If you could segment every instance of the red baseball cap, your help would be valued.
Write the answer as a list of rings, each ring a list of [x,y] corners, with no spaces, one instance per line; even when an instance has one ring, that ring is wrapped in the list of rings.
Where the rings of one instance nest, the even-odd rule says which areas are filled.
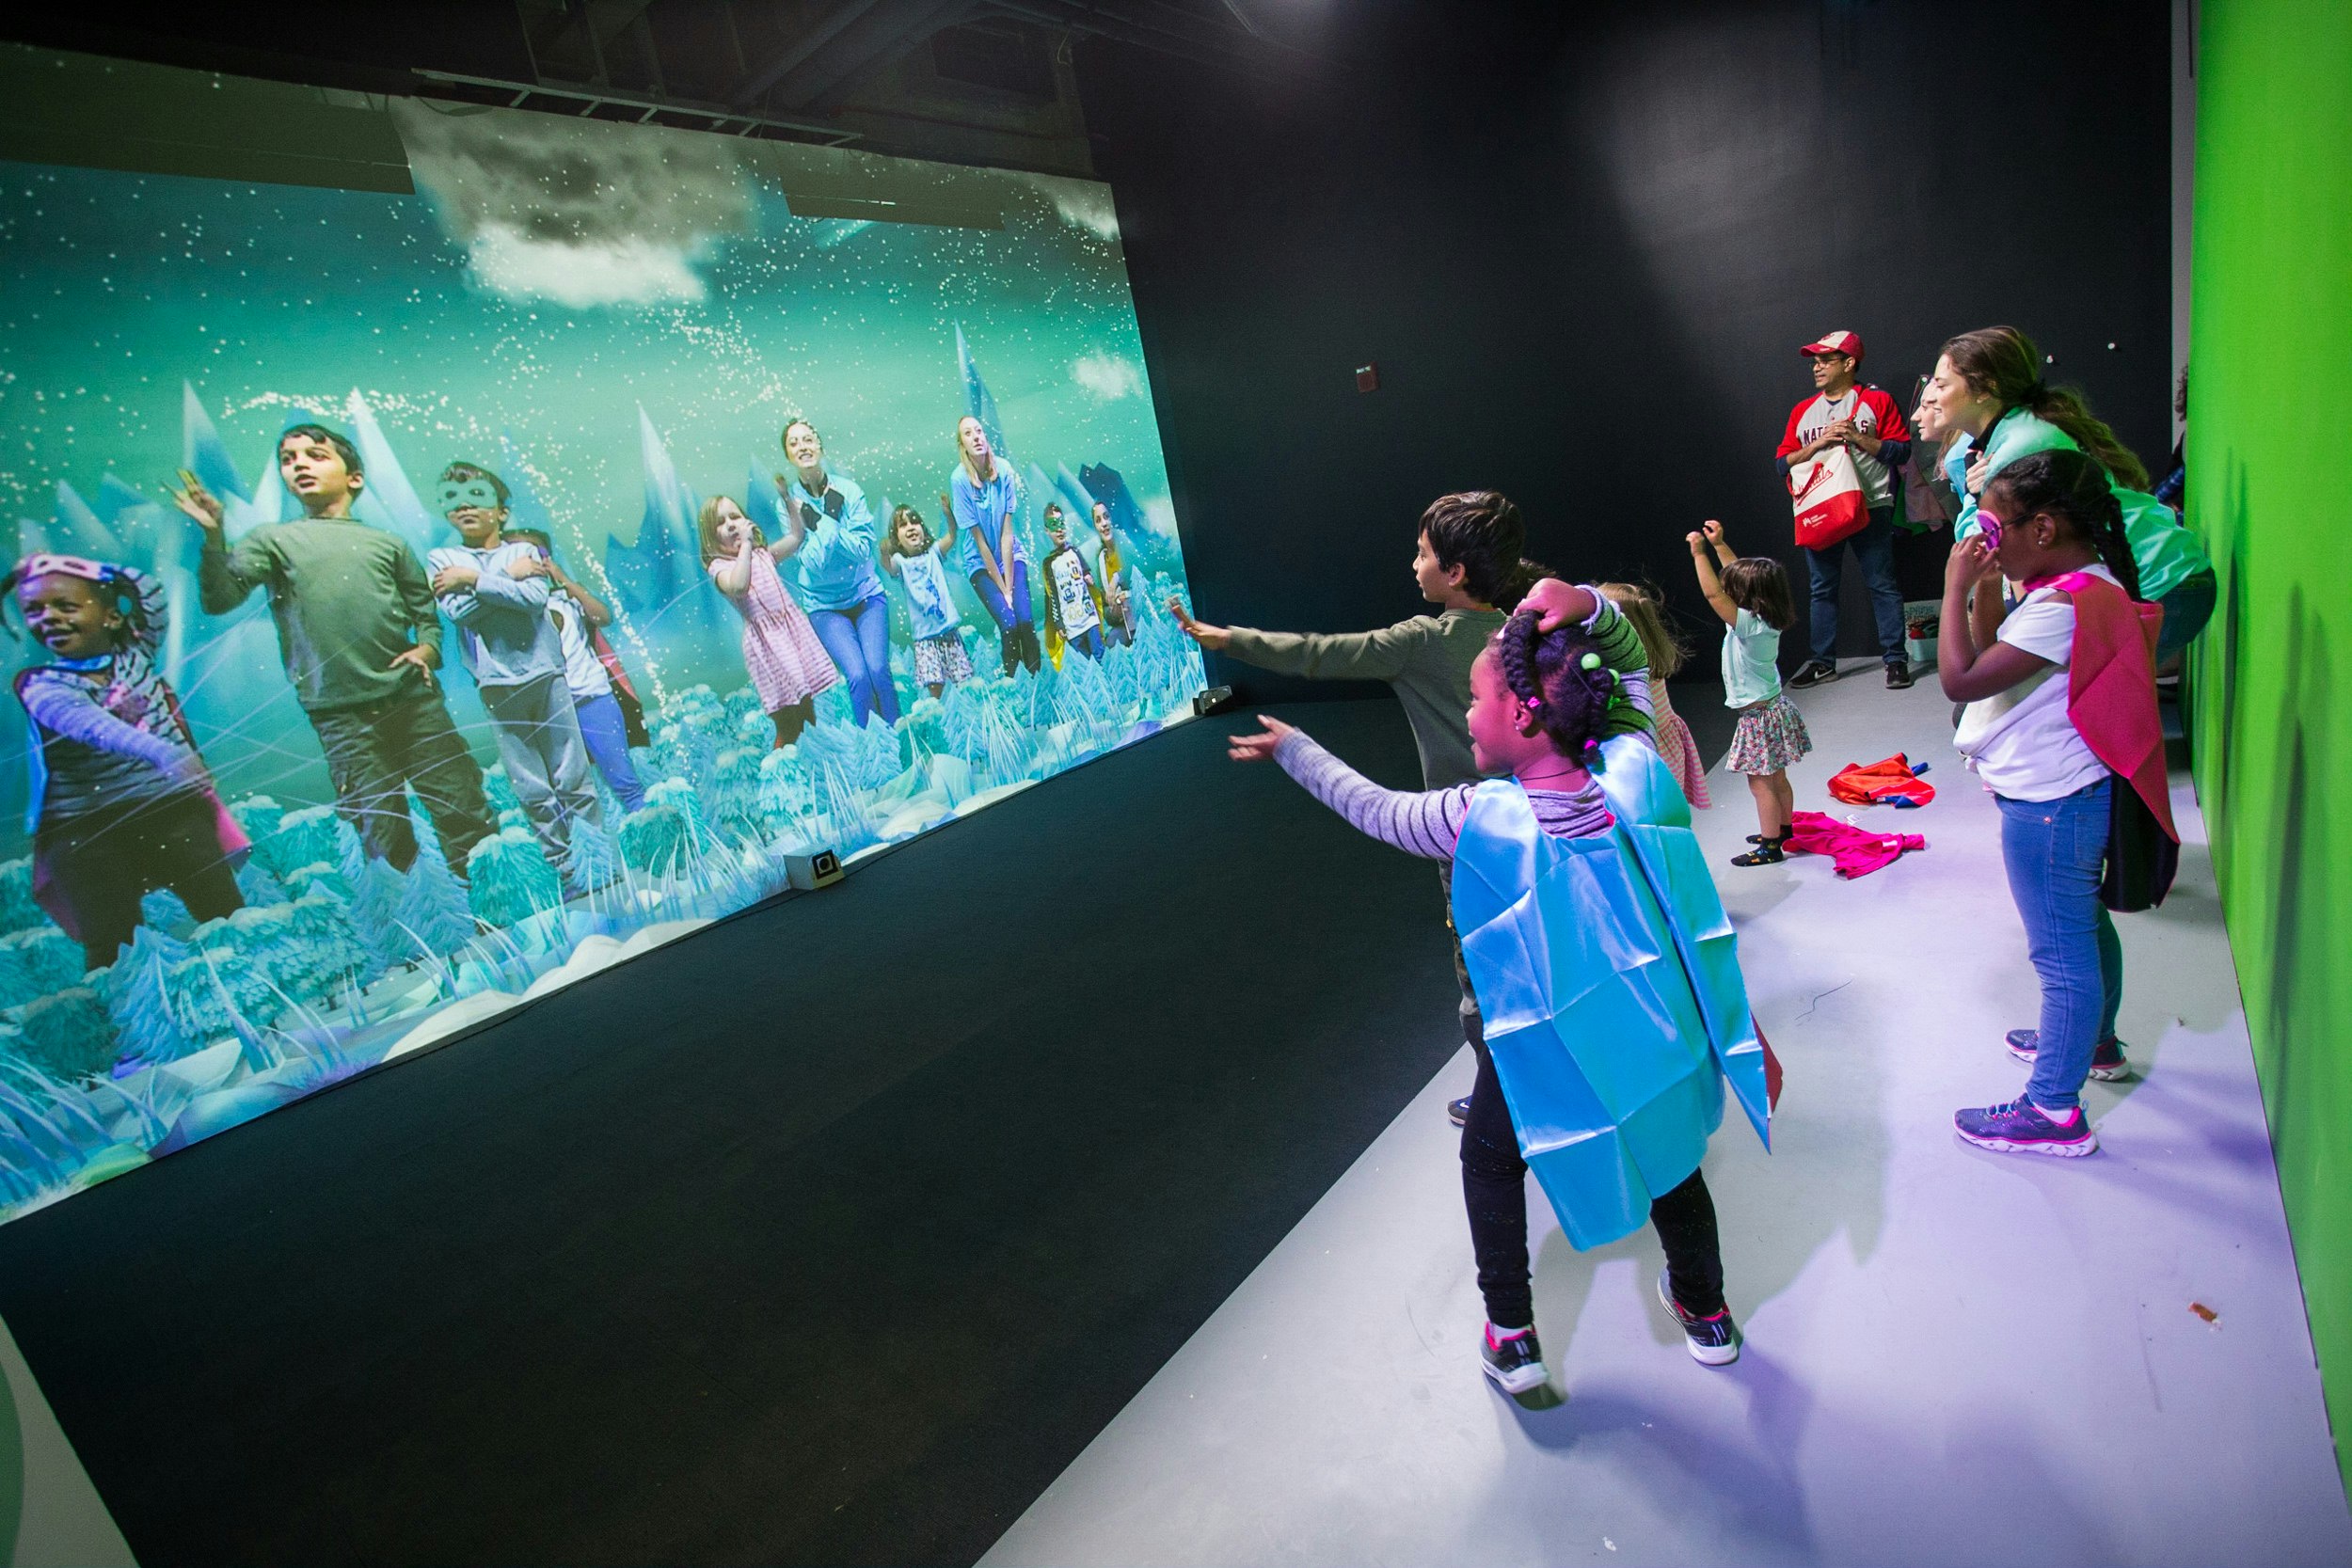
[[[1852,331],[1836,330],[1825,334],[1818,341],[1803,347],[1800,352],[1804,357],[1829,353],[1845,355],[1858,361],[1863,357],[1864,350],[1862,340]]]

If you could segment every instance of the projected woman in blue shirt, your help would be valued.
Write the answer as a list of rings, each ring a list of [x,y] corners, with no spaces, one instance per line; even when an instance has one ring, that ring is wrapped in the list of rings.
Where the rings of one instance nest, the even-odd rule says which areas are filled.
[[[1019,488],[1009,466],[999,460],[979,420],[967,416],[957,426],[958,467],[950,481],[951,505],[962,542],[961,562],[981,602],[999,626],[1004,672],[1009,676],[1017,663],[1036,673],[1042,660],[1029,592],[1029,560],[1018,534]]]

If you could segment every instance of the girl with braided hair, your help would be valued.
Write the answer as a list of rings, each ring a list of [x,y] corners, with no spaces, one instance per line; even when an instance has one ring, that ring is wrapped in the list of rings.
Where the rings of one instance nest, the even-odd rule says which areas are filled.
[[[233,872],[248,842],[222,808],[175,694],[153,662],[167,625],[163,586],[135,568],[45,552],[24,559],[0,583],[0,599],[12,591],[30,633],[54,657],[22,672],[13,684],[33,729],[34,896],[64,930],[83,943],[88,968],[105,968],[134,938],[146,893],[170,887],[199,921],[226,917],[244,906]]]
[[[2166,613],[2156,657],[2160,666],[2201,633],[2217,601],[2217,580],[2208,555],[2172,510],[2147,490],[2146,467],[2073,388],[2050,387],[2042,377],[2045,362],[2033,341],[2015,327],[2000,326],[1964,333],[1948,341],[1921,399],[1932,420],[1960,433],[1945,454],[1946,471],[1961,499],[1954,538],[1964,539],[1976,531],[1979,499],[1990,480],[2016,460],[2038,451],[2075,451],[2094,459],[2113,489],[2140,580],[2139,597],[2160,604]]]
[[[2137,571],[2106,473],[2085,453],[2058,450],[2019,458],[1986,484],[1977,534],[1956,545],[1947,563],[1939,678],[1947,697],[1966,705],[1954,744],[1993,794],[2001,816],[2003,859],[2042,989],[2039,1027],[2010,1032],[2008,1050],[2034,1069],[2024,1094],[2010,1102],[1956,1113],[1961,1137],[1994,1151],[2081,1156],[2099,1147],[2079,1098],[2086,1078],[2122,1079],[2131,1070],[2114,1031],[2122,988],[2122,950],[2101,893],[2117,790],[2134,789],[2173,842],[2153,686],[2152,608],[2137,604]],[[1982,651],[1963,608],[1971,590],[1998,574],[2022,583],[2026,592]]]
[[[1597,642],[1606,664],[1621,673],[1629,700],[1611,708],[1610,733],[1648,733],[1651,725],[1646,657],[1641,639],[1613,603],[1590,587],[1562,582],[1524,557],[1526,525],[1518,506],[1500,491],[1479,490],[1439,496],[1421,515],[1410,569],[1417,590],[1435,610],[1370,632],[1295,633],[1202,623],[1173,598],[1168,606],[1179,627],[1203,649],[1257,668],[1316,679],[1376,679],[1390,684],[1412,730],[1426,789],[1437,789],[1478,778],[1462,717],[1470,701],[1470,668],[1510,612],[1526,601],[1545,610],[1547,619],[1577,623]],[[1457,948],[1458,1013],[1467,1043],[1483,1054],[1483,1027]],[[1467,1097],[1449,1103],[1449,1117],[1459,1126],[1469,1109]]]
[[[1658,1289],[1695,1360],[1716,1367],[1737,1359],[1740,1337],[1724,1303],[1717,1218],[1698,1162],[1723,1111],[1723,1078],[1729,1077],[1762,1131],[1761,1057],[1722,1045],[1701,1009],[1747,1015],[1743,992],[1725,1004],[1683,964],[1642,962],[1638,977],[1614,968],[1616,953],[1683,953],[1692,926],[1721,914],[1693,845],[1671,895],[1648,879],[1629,832],[1689,835],[1685,826],[1622,828],[1595,773],[1629,685],[1582,626],[1539,632],[1541,610],[1531,606],[1511,616],[1472,664],[1468,725],[1477,769],[1499,776],[1416,793],[1375,785],[1291,725],[1263,715],[1259,734],[1232,736],[1229,755],[1239,761],[1270,759],[1359,830],[1449,869],[1454,917],[1481,1006],[1498,1020],[1481,1055],[1460,1142],[1464,1194],[1487,1320],[1481,1349],[1486,1374],[1516,1397],[1548,1381],[1534,1326],[1524,1187],[1532,1163],[1574,1245],[1590,1248],[1631,1231],[1646,1217],[1658,1228],[1668,1260]],[[1611,768],[1649,769],[1677,809],[1681,804],[1653,750],[1641,744],[1611,752]],[[1607,1069],[1586,1073],[1578,1049],[1607,1051]],[[1542,947],[1552,964],[1535,975],[1524,955]],[[1692,922],[1673,912],[1703,901],[1714,912]]]

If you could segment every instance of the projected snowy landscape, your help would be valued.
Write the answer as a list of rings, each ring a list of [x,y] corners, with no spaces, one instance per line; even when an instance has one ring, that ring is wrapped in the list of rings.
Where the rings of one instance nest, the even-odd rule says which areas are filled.
[[[21,693],[0,715],[0,1218],[11,1217],[462,1029],[515,1002],[784,890],[787,857],[898,843],[1187,714],[1202,668],[1163,608],[1188,594],[1108,191],[1079,182],[892,162],[845,152],[391,101],[418,189],[413,197],[0,163],[0,495],[18,529],[7,650]],[[365,553],[429,607],[392,646],[438,641],[437,670],[334,641],[317,628],[354,614],[356,567],[318,565],[319,540]],[[391,723],[443,710],[463,744],[388,739]],[[809,614],[794,687],[746,626],[798,639]],[[625,700],[629,741],[596,749],[590,705]],[[516,664],[562,643],[562,673]],[[376,680],[365,705],[341,698],[335,681]],[[137,899],[118,947],[105,911]],[[561,711],[517,719],[518,692]],[[351,474],[347,520],[327,498]]]

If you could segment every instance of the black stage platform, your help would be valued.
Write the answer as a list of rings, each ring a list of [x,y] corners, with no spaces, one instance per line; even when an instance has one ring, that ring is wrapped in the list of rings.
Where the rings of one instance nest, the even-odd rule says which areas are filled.
[[[1243,1279],[1460,1044],[1436,872],[1347,831],[1274,769],[1224,759],[1231,716],[1192,723],[1043,784],[855,872],[842,886],[729,921],[562,992],[473,1037],[279,1113],[0,1229],[0,1308],[135,1552],[146,1562],[963,1562],[981,1553]],[[1411,785],[1418,770],[1400,710],[1384,700],[1284,710],[1385,783]]]

